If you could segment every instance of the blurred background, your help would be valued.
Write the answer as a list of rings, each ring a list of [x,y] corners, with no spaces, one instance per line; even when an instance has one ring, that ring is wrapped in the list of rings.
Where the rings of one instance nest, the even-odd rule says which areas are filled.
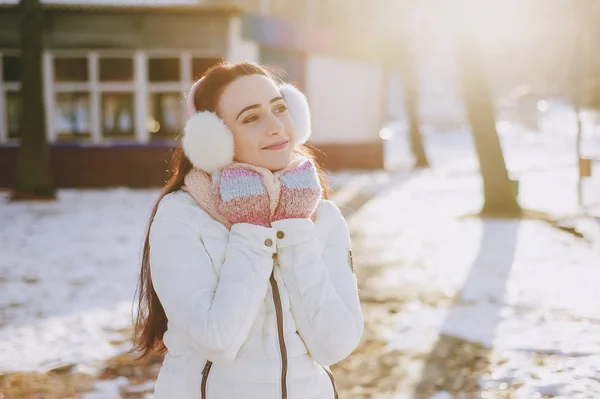
[[[0,398],[150,398],[162,356],[136,362],[131,354],[131,324],[142,243],[151,207],[167,177],[167,163],[186,119],[184,96],[194,81],[215,63],[251,60],[265,64],[306,93],[311,106],[313,131],[309,145],[328,174],[332,200],[343,210],[350,228],[366,328],[360,346],[349,358],[333,366],[341,398],[426,399],[515,398],[600,398],[600,79],[600,3],[592,0],[47,0],[0,0]]]

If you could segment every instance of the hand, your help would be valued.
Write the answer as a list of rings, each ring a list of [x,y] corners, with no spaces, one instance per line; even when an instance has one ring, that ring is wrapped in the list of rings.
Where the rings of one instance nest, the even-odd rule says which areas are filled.
[[[241,223],[248,223],[261,226],[270,227],[270,205],[268,193],[263,181],[262,175],[258,172],[241,167],[229,167],[213,173],[213,183],[217,197],[218,211],[232,224]]]
[[[280,177],[281,191],[279,202],[273,218],[274,221],[293,218],[310,218],[316,209],[322,194],[322,190],[316,169],[312,162],[305,160],[301,164],[287,172]]]

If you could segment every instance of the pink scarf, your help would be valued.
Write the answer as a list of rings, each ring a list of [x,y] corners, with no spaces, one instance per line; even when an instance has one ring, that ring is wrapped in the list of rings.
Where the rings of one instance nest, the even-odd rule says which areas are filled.
[[[190,194],[196,201],[211,217],[224,225],[230,230],[232,224],[223,216],[218,212],[218,201],[219,195],[216,191],[218,188],[214,185],[210,174],[198,168],[193,168],[185,177],[182,189]],[[279,201],[281,190],[281,184],[279,178],[290,170],[298,166],[305,158],[297,156],[283,169],[276,172],[272,172],[267,169],[244,163],[235,163],[228,167],[250,169],[259,173],[263,176],[263,182],[266,188],[270,201],[271,217],[275,212]]]

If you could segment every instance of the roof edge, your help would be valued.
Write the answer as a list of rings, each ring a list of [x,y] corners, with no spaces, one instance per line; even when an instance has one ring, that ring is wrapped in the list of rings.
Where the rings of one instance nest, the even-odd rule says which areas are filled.
[[[74,4],[44,3],[43,5],[45,10],[70,11],[98,11],[121,12],[164,12],[187,13],[191,12],[205,14],[211,13],[234,14],[240,14],[244,12],[244,9],[238,6],[230,5],[179,4],[158,4],[154,5],[142,4],[138,5],[126,4],[121,5],[89,3],[90,4]],[[17,9],[19,4],[0,3],[0,10],[5,9]]]

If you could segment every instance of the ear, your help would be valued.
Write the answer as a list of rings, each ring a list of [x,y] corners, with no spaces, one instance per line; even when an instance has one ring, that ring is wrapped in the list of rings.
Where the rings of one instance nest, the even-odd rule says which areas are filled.
[[[311,134],[311,122],[309,106],[305,95],[295,87],[289,84],[282,84],[280,87],[280,92],[286,101],[288,109],[294,121],[296,129],[296,139],[297,143],[302,144],[308,140]]]
[[[190,117],[186,123],[182,140],[182,146],[185,154],[194,166],[209,173],[211,173],[233,163],[234,153],[234,142],[232,133],[221,119],[213,112],[203,111],[205,112],[199,112]]]

